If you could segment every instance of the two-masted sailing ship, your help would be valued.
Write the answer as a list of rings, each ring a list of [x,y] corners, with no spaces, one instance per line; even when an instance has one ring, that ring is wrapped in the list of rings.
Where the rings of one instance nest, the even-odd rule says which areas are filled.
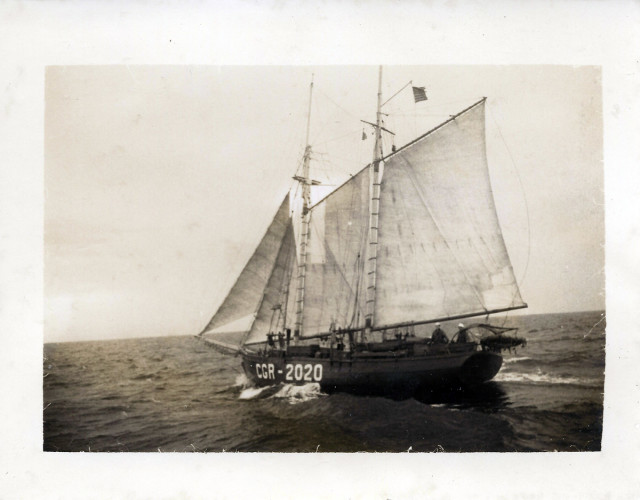
[[[452,339],[416,335],[416,327],[427,328],[446,321],[456,321],[527,307],[522,300],[501,232],[490,185],[485,143],[485,97],[402,147],[382,152],[382,134],[388,132],[382,124],[382,71],[380,67],[378,91],[373,161],[320,201],[312,204],[311,197],[309,126],[313,80],[310,89],[307,137],[301,172],[294,177],[301,187],[301,210],[292,212],[289,194],[283,199],[269,227],[227,296],[199,337],[221,350],[241,355],[245,375],[256,385],[318,383],[325,392],[381,393],[410,392],[446,385],[470,385],[492,380],[502,365],[502,351],[523,343],[525,339],[505,334],[516,329],[481,323],[459,327]],[[217,340],[215,333],[249,314],[251,318],[239,345]],[[413,88],[417,102],[424,90]]]

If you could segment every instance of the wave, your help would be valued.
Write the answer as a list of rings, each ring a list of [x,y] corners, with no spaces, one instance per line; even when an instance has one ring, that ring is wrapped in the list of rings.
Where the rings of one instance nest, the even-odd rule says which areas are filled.
[[[135,376],[131,377],[131,380],[149,380],[147,381],[155,380],[159,378],[159,375],[156,373],[142,373]]]
[[[558,384],[575,385],[579,386],[598,387],[602,385],[602,381],[595,379],[575,377],[567,377],[550,375],[539,370],[535,373],[501,372],[493,379],[498,382],[512,382],[523,383],[546,384],[553,385]]]

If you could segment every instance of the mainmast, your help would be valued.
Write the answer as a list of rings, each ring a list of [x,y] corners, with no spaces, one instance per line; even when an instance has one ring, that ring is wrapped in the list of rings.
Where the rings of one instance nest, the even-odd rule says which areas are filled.
[[[306,144],[303,162],[302,177],[295,177],[302,185],[302,206],[299,256],[296,297],[296,319],[294,333],[294,341],[297,341],[302,333],[304,301],[304,294],[306,271],[306,261],[309,226],[309,217],[310,213],[309,208],[311,204],[310,195],[310,188],[311,182],[309,172],[309,168],[311,152],[311,147],[309,143],[311,110],[313,85],[313,73],[310,86],[308,115],[307,116]]]
[[[370,223],[369,232],[368,273],[368,280],[366,305],[365,328],[370,329],[373,325],[374,320],[375,298],[377,253],[378,237],[378,223],[380,192],[380,160],[382,156],[381,147],[381,110],[382,88],[382,66],[379,66],[379,74],[375,136],[373,158],[370,168],[371,176],[371,192],[369,216]]]

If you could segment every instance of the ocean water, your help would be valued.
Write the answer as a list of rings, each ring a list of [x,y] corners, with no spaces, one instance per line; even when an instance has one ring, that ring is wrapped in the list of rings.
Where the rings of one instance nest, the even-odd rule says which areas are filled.
[[[453,391],[420,399],[395,399],[322,393],[316,383],[300,387],[285,385],[259,389],[248,386],[237,357],[222,355],[190,336],[49,344],[44,344],[43,373],[44,451],[276,452],[431,452],[598,451],[601,447],[605,358],[605,315],[601,312],[514,316],[507,323],[520,328],[519,335],[527,337],[529,345],[505,356],[505,363],[496,378],[475,391]]]

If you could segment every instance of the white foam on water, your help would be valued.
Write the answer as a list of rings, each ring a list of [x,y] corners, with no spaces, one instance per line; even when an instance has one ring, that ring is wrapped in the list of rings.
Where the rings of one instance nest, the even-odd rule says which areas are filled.
[[[326,396],[326,394],[322,392],[318,383],[308,383],[310,384],[300,385],[286,384],[276,393],[271,397],[282,399],[287,399],[290,404],[295,404],[315,399],[319,397]]]
[[[250,381],[243,372],[240,374],[235,377],[234,387],[246,387],[250,385]]]
[[[250,400],[258,397],[267,389],[271,389],[270,385],[265,387],[248,387],[242,390],[238,398],[242,400]]]
[[[501,372],[493,379],[498,382],[520,382],[542,384],[562,384],[584,386],[597,386],[601,384],[599,380],[574,377],[565,377],[550,375],[538,369],[537,373],[519,373]]]
[[[506,364],[508,364],[531,359],[532,358],[524,356],[522,357],[516,357],[504,358],[503,361]]]

